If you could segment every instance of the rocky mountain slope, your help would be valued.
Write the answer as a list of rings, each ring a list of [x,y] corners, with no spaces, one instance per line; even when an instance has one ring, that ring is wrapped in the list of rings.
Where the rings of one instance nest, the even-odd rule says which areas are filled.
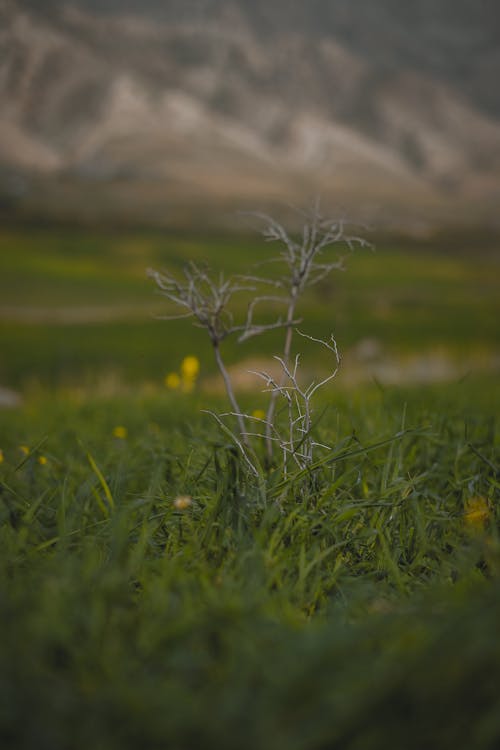
[[[315,0],[311,3],[214,0],[154,2],[46,2],[0,0],[0,187],[4,208],[24,206],[61,214],[159,216],[164,210],[223,207],[288,200],[301,201],[317,192],[347,204],[354,202],[369,214],[392,216],[401,210],[406,218],[451,221],[455,216],[494,221],[500,193],[500,109],[495,78],[500,67],[497,9],[494,2],[473,3],[469,0],[406,2],[357,0]]]

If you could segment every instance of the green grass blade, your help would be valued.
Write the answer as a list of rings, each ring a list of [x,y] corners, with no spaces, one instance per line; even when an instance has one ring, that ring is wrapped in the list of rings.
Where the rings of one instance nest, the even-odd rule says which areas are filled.
[[[102,488],[105,496],[108,502],[110,508],[113,510],[115,509],[115,503],[111,491],[107,482],[105,478],[96,463],[90,452],[87,452],[87,458],[92,469],[97,477]]]

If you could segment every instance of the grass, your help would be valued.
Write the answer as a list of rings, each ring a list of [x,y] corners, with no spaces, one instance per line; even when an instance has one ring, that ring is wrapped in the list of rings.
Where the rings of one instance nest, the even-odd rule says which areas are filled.
[[[382,747],[495,749],[500,745],[500,646],[499,434],[495,415],[500,389],[494,374],[475,374],[440,385],[395,387],[372,383],[350,388],[331,388],[318,408],[327,410],[317,429],[320,440],[333,446],[315,470],[284,477],[272,469],[257,480],[250,475],[231,443],[202,408],[222,409],[224,402],[200,389],[182,395],[142,384],[186,354],[203,351],[196,332],[134,316],[128,320],[86,324],[2,323],[3,383],[26,388],[24,405],[0,414],[0,746],[25,750],[110,750],[216,748],[251,750],[377,750]],[[472,332],[482,320],[481,347],[494,348],[492,265],[436,254],[421,260],[383,248],[377,256],[357,257],[320,303],[310,300],[307,321],[313,327],[328,324],[327,299],[347,340],[385,330],[398,352],[418,348],[406,335],[418,327],[422,348],[434,345],[437,335],[456,352],[478,344]],[[22,268],[40,307],[89,305],[121,305],[127,287],[138,310],[151,291],[141,276],[142,254],[123,250],[126,237],[85,234],[59,236],[59,247],[47,231],[37,272],[21,251],[34,254],[38,239],[16,234],[17,253],[0,254],[0,263],[10,264],[9,305],[29,306],[21,285],[12,292]],[[92,384],[112,369],[130,388],[99,391]],[[391,310],[376,329],[367,329],[378,293]],[[163,250],[164,237],[142,235],[128,240],[135,247]],[[409,291],[431,311],[444,310],[442,321],[404,304]],[[68,261],[69,242],[89,272],[85,284]],[[105,295],[93,282],[109,263]],[[195,247],[184,237],[185,246],[165,240],[166,248],[190,251]],[[254,408],[256,396],[242,395],[244,409]],[[192,498],[179,509],[174,501],[180,496]]]
[[[498,531],[498,433],[481,397],[485,383],[472,382],[421,391],[362,389],[345,403],[337,396],[322,430],[335,446],[331,459],[309,480],[268,476],[264,487],[258,487],[207,416],[198,412],[197,394],[180,403],[175,397],[101,400],[33,399],[22,411],[2,414],[1,513],[1,733],[4,747],[126,748],[145,747],[377,748],[384,744],[408,747],[495,747],[500,737],[497,684],[500,665],[498,641],[500,550]],[[175,509],[177,495],[192,496],[192,504],[181,512]],[[127,438],[113,437],[115,425],[126,426]]]

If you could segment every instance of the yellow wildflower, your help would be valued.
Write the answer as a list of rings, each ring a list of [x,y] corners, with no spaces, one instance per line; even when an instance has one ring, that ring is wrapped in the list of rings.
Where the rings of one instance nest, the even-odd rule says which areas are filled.
[[[192,498],[187,495],[180,495],[175,498],[173,502],[174,506],[177,510],[181,510],[181,511],[186,509],[192,505]]]
[[[465,508],[464,521],[468,526],[476,529],[484,527],[485,524],[489,517],[489,509],[487,500],[481,496],[476,496],[466,500]]]
[[[263,420],[266,418],[266,414],[264,410],[260,409],[254,409],[256,410],[252,411],[251,416],[257,419]]]
[[[171,390],[175,390],[179,388],[181,384],[181,379],[179,375],[175,372],[171,372],[165,376],[164,382],[166,387]]]
[[[44,455],[40,455],[38,458],[38,463],[42,466],[46,465],[47,463],[47,459]]]
[[[113,436],[118,439],[126,439],[128,433],[126,428],[123,426],[116,426],[113,430]]]
[[[4,462],[4,454],[2,449],[0,449],[0,464]]]
[[[184,379],[189,380],[195,380],[199,374],[200,368],[200,363],[197,357],[192,355],[189,355],[184,358],[181,364],[181,372]]]
[[[30,452],[30,451],[29,447],[25,445],[21,445],[20,447],[19,445],[19,450],[26,456],[28,456]]]

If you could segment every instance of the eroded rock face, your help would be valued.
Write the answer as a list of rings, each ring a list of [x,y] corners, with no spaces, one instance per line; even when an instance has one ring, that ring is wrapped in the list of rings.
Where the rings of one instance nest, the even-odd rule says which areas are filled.
[[[429,206],[463,197],[465,206],[492,204],[500,183],[500,102],[493,94],[500,55],[494,28],[500,11],[488,0],[475,13],[467,2],[418,3],[418,13],[411,3],[323,0],[308,3],[214,0],[199,2],[50,2],[42,4],[16,0],[0,0],[0,166],[12,185],[12,170],[58,177],[73,182],[162,182],[195,197],[218,199],[239,194],[287,196],[316,189],[341,196],[362,193],[377,200],[405,199]]]

